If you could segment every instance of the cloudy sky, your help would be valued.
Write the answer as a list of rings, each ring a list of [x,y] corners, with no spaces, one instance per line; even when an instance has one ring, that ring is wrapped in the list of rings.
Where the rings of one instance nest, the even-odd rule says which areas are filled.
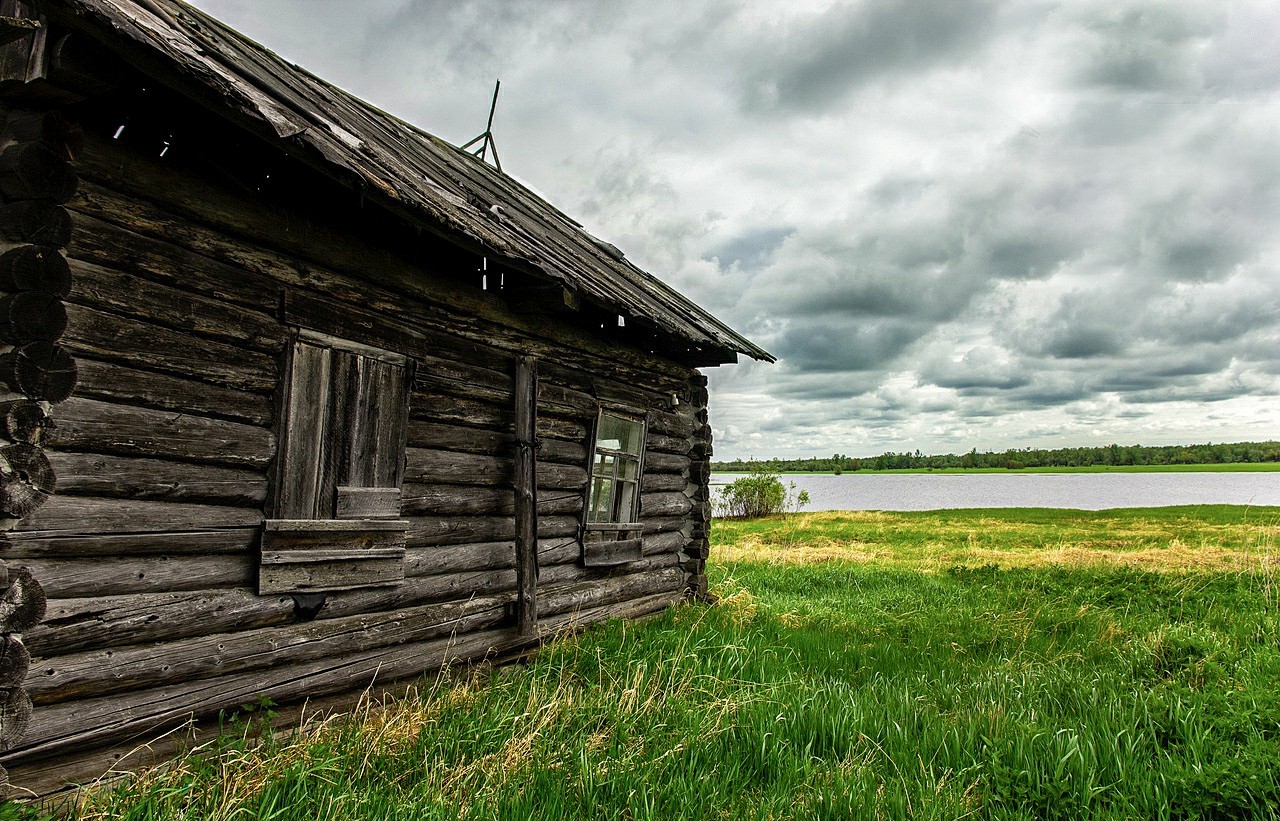
[[[851,0],[788,2],[537,0],[197,0],[196,4],[318,75],[457,144],[482,131],[494,80],[503,81],[495,129],[504,169],[780,358],[776,365],[749,363],[712,370],[712,416],[719,457],[939,452],[1085,444],[1229,441],[1280,437],[1280,6],[1272,0],[1071,0]]]

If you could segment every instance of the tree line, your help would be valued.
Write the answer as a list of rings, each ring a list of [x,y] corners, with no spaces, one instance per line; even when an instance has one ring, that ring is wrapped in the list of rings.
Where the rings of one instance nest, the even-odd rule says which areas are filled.
[[[841,473],[863,470],[928,469],[978,469],[983,468],[1016,469],[1043,467],[1131,466],[1138,465],[1178,465],[1280,461],[1280,441],[1154,446],[1112,444],[1107,446],[1048,449],[1010,449],[1003,451],[979,452],[975,449],[962,454],[924,455],[919,451],[898,453],[887,452],[878,456],[859,457],[837,454],[831,456],[798,459],[738,460],[712,462],[712,470],[720,472],[777,472],[792,471]]]

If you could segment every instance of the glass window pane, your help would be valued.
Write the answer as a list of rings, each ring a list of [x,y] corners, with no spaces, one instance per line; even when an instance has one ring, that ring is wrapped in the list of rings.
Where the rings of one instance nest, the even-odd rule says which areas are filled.
[[[634,480],[638,479],[639,473],[639,461],[634,459],[624,458],[619,460],[618,465],[618,477],[621,479]]]
[[[589,520],[593,522],[611,522],[613,487],[612,479],[598,477],[593,480],[590,504]]]
[[[615,505],[613,522],[629,522],[633,520],[636,484],[631,482],[620,482],[615,487]]]
[[[639,456],[642,445],[643,426],[641,422],[626,419],[603,413],[600,418],[599,432],[597,438],[597,447],[620,451]]]

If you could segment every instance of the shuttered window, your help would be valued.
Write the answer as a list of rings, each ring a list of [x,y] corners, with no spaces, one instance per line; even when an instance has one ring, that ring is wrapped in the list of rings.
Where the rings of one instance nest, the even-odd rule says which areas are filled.
[[[273,517],[265,524],[259,592],[315,592],[365,586],[396,584],[402,581],[406,523],[399,519],[399,493],[403,474],[411,364],[404,356],[302,331],[292,345],[283,388],[277,469],[272,502]]]

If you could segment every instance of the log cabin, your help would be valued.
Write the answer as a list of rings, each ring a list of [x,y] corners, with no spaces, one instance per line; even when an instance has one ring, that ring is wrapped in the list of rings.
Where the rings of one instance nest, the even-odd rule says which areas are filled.
[[[495,167],[330,85],[179,0],[0,0],[0,400],[0,758],[12,790],[38,795],[133,764],[182,729],[249,702],[351,704],[364,689],[422,675],[447,664],[521,653],[558,631],[614,616],[640,616],[706,593],[711,441],[703,367],[771,357]]]

